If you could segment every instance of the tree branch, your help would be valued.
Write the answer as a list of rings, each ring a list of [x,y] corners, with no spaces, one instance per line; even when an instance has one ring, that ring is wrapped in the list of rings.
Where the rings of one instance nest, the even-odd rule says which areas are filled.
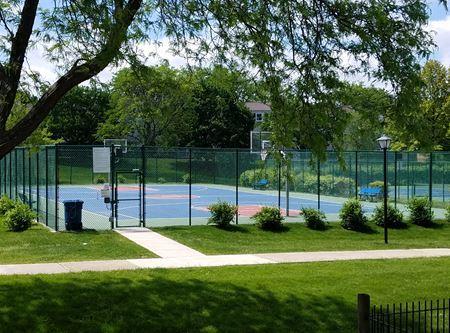
[[[130,0],[123,10],[116,11],[114,17],[116,22],[112,27],[107,40],[101,51],[93,58],[80,65],[76,64],[65,74],[56,81],[41,97],[28,113],[13,127],[5,132],[0,139],[0,155],[1,157],[25,139],[39,126],[55,105],[68,91],[77,85],[91,78],[107,67],[110,62],[114,59],[126,37],[127,31],[142,3],[142,0]]]

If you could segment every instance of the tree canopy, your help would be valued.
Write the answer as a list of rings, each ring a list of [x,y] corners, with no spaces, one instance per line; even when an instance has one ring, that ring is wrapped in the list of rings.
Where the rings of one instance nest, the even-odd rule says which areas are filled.
[[[107,90],[98,86],[93,86],[89,87],[81,86],[73,89],[59,101],[51,112],[47,121],[46,126],[51,133],[53,138],[62,140],[65,144],[90,144],[98,142],[97,131],[100,124],[104,122],[109,106],[110,96]]]
[[[388,0],[378,1],[343,0],[323,1],[276,0],[268,1],[251,0],[237,1],[207,0],[172,1],[132,0],[53,1],[40,9],[38,0],[0,0],[0,33],[2,40],[0,55],[0,157],[6,153],[32,133],[43,121],[59,100],[72,88],[96,75],[110,64],[125,58],[133,62],[138,59],[137,43],[160,41],[162,36],[168,39],[175,50],[198,63],[207,61],[233,65],[252,73],[265,82],[277,123],[274,128],[276,144],[291,145],[305,144],[318,151],[331,142],[337,148],[342,146],[343,114],[333,111],[335,92],[341,85],[341,74],[361,72],[391,84],[396,94],[404,94],[408,87],[414,87],[421,59],[430,54],[433,43],[430,34],[425,28],[428,18],[427,4],[425,0],[409,1]],[[34,103],[28,106],[28,112],[11,127],[6,127],[20,86],[25,87],[26,83],[38,84],[38,76],[24,68],[27,51],[37,43],[44,45],[49,59],[60,66],[60,75],[55,82],[39,90],[39,96]],[[301,130],[289,119],[303,119]],[[314,140],[304,140],[314,134]]]
[[[420,74],[420,84],[414,90],[410,97],[411,103],[406,104],[404,112],[401,115],[397,114],[392,115],[393,119],[390,123],[389,129],[396,140],[394,147],[398,149],[404,148],[414,150],[419,149],[429,151],[436,149],[450,149],[450,69],[435,60],[431,60],[425,64]]]

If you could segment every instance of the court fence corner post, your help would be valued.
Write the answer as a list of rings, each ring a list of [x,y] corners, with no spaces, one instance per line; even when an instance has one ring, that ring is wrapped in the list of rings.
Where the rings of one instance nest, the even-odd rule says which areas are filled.
[[[115,229],[115,220],[117,224],[116,204],[115,202],[116,198],[115,177],[114,178],[115,168],[115,162],[114,145],[110,145],[110,181],[111,201],[110,199],[111,205],[111,218],[110,216],[111,229]]]
[[[59,146],[57,143],[55,146],[55,231],[58,231],[59,227],[59,199]]]

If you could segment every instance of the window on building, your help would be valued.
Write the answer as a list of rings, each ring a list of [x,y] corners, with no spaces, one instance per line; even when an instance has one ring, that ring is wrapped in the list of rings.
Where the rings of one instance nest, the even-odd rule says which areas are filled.
[[[255,116],[255,120],[258,122],[262,122],[263,120],[263,114],[261,113],[256,113]]]

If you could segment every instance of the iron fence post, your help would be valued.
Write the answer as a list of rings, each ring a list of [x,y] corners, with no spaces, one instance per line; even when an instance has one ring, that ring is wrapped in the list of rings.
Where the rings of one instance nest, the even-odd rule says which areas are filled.
[[[367,294],[358,294],[357,298],[357,302],[358,324],[358,333],[370,333],[370,296]]]

